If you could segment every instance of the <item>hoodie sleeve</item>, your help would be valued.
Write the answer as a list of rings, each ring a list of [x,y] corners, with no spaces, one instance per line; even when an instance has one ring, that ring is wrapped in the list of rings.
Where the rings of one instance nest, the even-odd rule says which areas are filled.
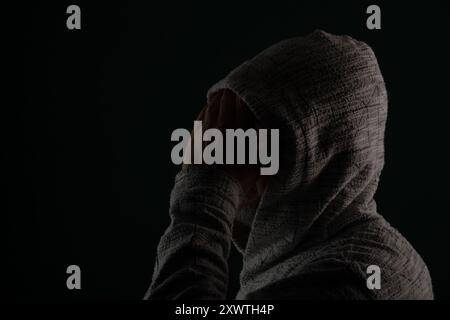
[[[171,194],[169,214],[171,219],[171,223],[161,238],[158,248],[152,283],[145,297],[147,299],[225,299],[228,285],[228,260],[231,243],[232,226],[239,199],[240,189],[239,183],[226,173],[214,167],[196,166],[191,165],[176,176],[175,185]]]

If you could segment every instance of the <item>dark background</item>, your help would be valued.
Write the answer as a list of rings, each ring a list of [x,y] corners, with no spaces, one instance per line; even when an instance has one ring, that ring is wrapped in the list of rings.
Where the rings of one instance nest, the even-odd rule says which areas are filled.
[[[19,69],[23,76],[22,91],[14,107],[3,106],[2,126],[7,129],[2,144],[3,165],[0,172],[5,187],[0,211],[6,212],[7,255],[5,279],[10,288],[6,293],[16,298],[126,298],[141,299],[150,283],[157,243],[168,223],[168,202],[174,176],[178,169],[170,160],[171,143],[170,135],[175,128],[191,128],[194,118],[205,102],[206,89],[235,66],[268,46],[285,38],[303,35],[317,28],[333,33],[348,34],[369,43],[377,54],[390,97],[390,106],[386,136],[386,164],[376,198],[380,212],[410,240],[429,266],[437,298],[450,299],[450,219],[448,205],[447,107],[448,83],[447,14],[442,1],[411,2],[349,1],[219,2],[178,1],[158,6],[151,1],[94,4],[80,1],[24,6],[20,10],[22,36],[18,39],[23,56]],[[379,4],[382,11],[382,30],[371,31],[366,28],[366,9],[369,4]],[[82,272],[82,291],[66,289],[66,267],[72,264],[80,265]],[[78,3],[82,12],[82,29],[73,31],[66,29],[66,7]],[[234,251],[231,266],[232,274],[231,297],[237,289],[237,274],[240,264]]]

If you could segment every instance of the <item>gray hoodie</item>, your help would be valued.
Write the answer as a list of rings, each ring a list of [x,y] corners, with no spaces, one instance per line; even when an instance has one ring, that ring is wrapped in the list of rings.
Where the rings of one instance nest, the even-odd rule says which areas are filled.
[[[384,162],[384,134],[388,103],[386,89],[373,51],[364,43],[347,36],[337,36],[321,31],[316,31],[306,36],[283,41],[267,49],[239,66],[209,90],[208,98],[221,89],[230,89],[246,103],[262,126],[280,129],[280,168],[278,174],[272,177],[256,208],[236,209],[241,190],[238,183],[219,168],[203,166],[191,166],[177,175],[171,196],[170,209],[171,223],[159,243],[152,283],[145,298],[154,299],[220,299],[226,297],[228,274],[227,261],[231,244],[235,244],[244,259],[237,299],[433,299],[430,275],[424,262],[408,241],[378,213],[374,197]],[[367,287],[368,269],[371,265],[379,266],[381,283],[379,289]]]

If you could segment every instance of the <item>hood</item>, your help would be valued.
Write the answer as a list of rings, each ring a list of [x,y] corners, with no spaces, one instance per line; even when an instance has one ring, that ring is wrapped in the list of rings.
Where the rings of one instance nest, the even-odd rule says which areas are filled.
[[[290,257],[295,252],[325,241],[349,224],[376,216],[376,205],[373,198],[384,162],[384,132],[387,114],[387,95],[383,79],[375,55],[369,46],[348,36],[337,36],[321,31],[316,31],[306,36],[285,40],[265,50],[236,68],[208,91],[208,98],[221,89],[230,89],[245,102],[263,127],[280,129],[280,165],[278,173],[270,178],[268,185],[257,207],[244,209],[237,213],[233,229],[233,241],[243,255],[243,273],[257,273]]]

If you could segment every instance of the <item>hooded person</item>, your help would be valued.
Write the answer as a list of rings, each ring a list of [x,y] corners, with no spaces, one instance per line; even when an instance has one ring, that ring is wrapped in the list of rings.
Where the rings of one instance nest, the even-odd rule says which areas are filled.
[[[181,171],[176,177],[170,203],[171,223],[159,242],[152,283],[146,295],[147,299],[224,299],[227,293],[229,252],[232,242],[242,255],[243,262],[237,299],[433,299],[433,293],[429,272],[424,262],[408,241],[378,213],[374,197],[384,163],[384,137],[388,100],[384,82],[375,55],[369,46],[348,36],[337,36],[318,30],[309,35],[280,42],[240,65],[208,91],[208,105],[219,94],[229,91],[245,104],[261,127],[279,128],[279,172],[267,180],[267,184],[255,205],[240,206],[244,191],[237,177],[219,166],[191,165]],[[379,270],[379,283],[371,287],[369,270]]]

